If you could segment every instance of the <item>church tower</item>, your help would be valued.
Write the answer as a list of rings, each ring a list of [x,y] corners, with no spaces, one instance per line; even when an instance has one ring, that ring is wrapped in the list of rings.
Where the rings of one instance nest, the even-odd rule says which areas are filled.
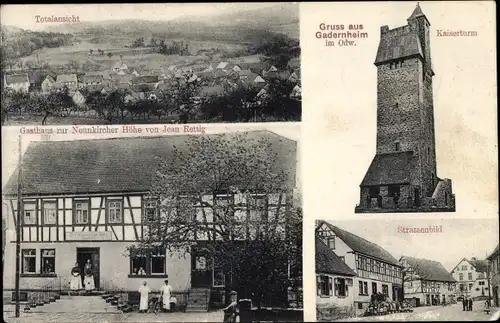
[[[420,211],[441,209],[454,212],[455,207],[450,180],[441,180],[436,175],[436,157],[432,84],[433,73],[430,45],[430,23],[418,4],[407,20],[408,24],[391,30],[386,26],[381,26],[381,36],[375,63],[377,67],[377,119],[376,154],[361,184],[361,202],[356,208],[356,212],[393,212]]]

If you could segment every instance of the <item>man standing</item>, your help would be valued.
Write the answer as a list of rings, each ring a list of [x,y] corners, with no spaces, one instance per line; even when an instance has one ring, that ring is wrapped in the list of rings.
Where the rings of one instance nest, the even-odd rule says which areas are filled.
[[[469,306],[469,311],[472,311],[473,309],[473,302],[472,297],[469,297],[469,302],[468,300],[469,304],[468,302]]]
[[[168,280],[165,280],[164,283],[165,283],[161,288],[161,295],[163,303],[163,310],[166,311],[170,311],[170,301],[172,290],[171,286],[168,284]]]
[[[139,287],[140,299],[140,305],[139,310],[140,314],[142,312],[147,313],[148,307],[149,293],[151,292],[148,286],[147,285],[147,281],[144,281],[142,285]]]
[[[467,299],[464,295],[462,302],[463,306],[463,311],[466,311],[467,303]]]

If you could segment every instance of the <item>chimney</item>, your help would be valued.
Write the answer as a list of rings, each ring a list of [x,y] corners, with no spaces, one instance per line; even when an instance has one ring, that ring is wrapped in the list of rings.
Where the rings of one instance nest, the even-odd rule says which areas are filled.
[[[478,259],[476,257],[472,257],[471,259],[472,261],[476,261]]]

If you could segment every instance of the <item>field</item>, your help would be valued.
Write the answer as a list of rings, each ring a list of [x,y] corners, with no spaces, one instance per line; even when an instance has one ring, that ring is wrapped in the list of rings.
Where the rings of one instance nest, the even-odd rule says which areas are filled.
[[[229,54],[244,50],[246,46],[241,44],[229,43],[222,43],[210,41],[188,41],[189,51],[191,55],[187,56],[173,55],[165,55],[152,52],[152,48],[135,48],[121,47],[109,43],[105,44],[95,44],[83,41],[70,46],[55,48],[44,48],[29,56],[18,59],[25,66],[36,66],[39,61],[42,64],[47,64],[49,68],[60,68],[71,64],[78,67],[78,72],[94,71],[108,69],[117,61],[121,59],[126,62],[130,69],[136,69],[144,71],[156,71],[167,68],[170,65],[177,65],[208,64],[210,59],[205,55],[195,55],[200,50],[209,50],[218,49],[220,54],[225,53]],[[219,55],[214,55],[211,59],[218,60],[223,60]],[[104,55],[98,54],[98,49],[104,50]],[[250,61],[258,61],[258,58],[253,57]],[[107,56],[109,52],[112,54],[111,58]],[[241,62],[247,62],[244,58]],[[92,55],[89,50],[93,50]]]

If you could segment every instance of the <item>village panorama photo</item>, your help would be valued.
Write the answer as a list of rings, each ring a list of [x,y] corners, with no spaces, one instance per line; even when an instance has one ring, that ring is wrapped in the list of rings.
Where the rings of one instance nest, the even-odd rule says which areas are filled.
[[[142,124],[147,123],[240,122],[301,121],[301,83],[298,3],[199,4],[86,5],[46,6],[31,5],[2,7],[1,16],[2,125]]]
[[[302,214],[298,160],[299,124],[277,124],[268,127],[261,124],[249,128],[209,126],[205,134],[152,136],[132,135],[127,137],[114,135],[72,136],[11,135],[4,141],[14,152],[4,166],[4,174],[8,175],[3,184],[4,272],[3,282],[4,318],[10,322],[93,322],[115,319],[121,322],[153,321],[164,322],[227,322],[261,320],[303,321],[302,280]]]

